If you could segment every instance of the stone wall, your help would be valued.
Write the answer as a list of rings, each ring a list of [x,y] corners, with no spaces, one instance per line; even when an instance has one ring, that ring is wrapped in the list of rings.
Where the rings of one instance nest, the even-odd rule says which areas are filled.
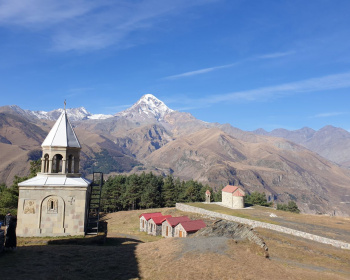
[[[285,227],[277,225],[256,221],[244,218],[241,218],[229,215],[214,212],[200,208],[191,206],[184,204],[180,203],[176,203],[176,209],[180,210],[180,211],[196,213],[215,218],[228,220],[244,224],[249,225],[254,228],[257,227],[264,228],[284,233],[315,241],[318,242],[331,245],[339,248],[346,249],[350,250],[350,244],[344,242],[323,237],[304,232]]]
[[[222,192],[222,204],[223,204],[234,209],[239,209],[244,208],[244,198],[239,196],[235,196],[231,193],[227,192]]]
[[[87,197],[89,191],[87,187],[68,186],[35,187],[29,186],[23,187],[19,186],[19,192],[18,209],[17,236],[23,237],[42,236],[53,236],[84,235],[87,204],[88,200]]]

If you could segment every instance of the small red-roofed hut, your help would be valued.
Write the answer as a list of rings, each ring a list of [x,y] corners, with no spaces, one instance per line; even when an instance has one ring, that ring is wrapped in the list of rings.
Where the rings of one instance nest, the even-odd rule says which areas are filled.
[[[235,209],[244,208],[244,200],[245,192],[240,188],[236,186],[228,185],[226,187],[222,189],[222,204],[231,208]]]
[[[206,198],[205,203],[210,203],[210,198],[211,194],[209,190],[206,190],[205,195]]]
[[[165,219],[168,218],[173,217],[170,215],[164,215],[166,216],[162,216],[152,217],[148,222],[148,234],[156,236],[161,235],[162,235],[162,224]]]
[[[161,212],[156,212],[152,213],[144,213],[139,216],[140,220],[140,231],[143,231],[148,232],[148,222],[151,218],[159,216],[163,216]]]
[[[181,222],[175,227],[174,232],[174,237],[186,237],[191,234],[192,234],[205,227],[206,227],[206,224],[201,220],[192,220],[190,221],[185,221]]]
[[[162,224],[162,236],[165,237],[174,237],[174,230],[175,226],[184,221],[190,221],[190,219],[186,216],[181,216],[179,217],[170,217],[165,219]]]

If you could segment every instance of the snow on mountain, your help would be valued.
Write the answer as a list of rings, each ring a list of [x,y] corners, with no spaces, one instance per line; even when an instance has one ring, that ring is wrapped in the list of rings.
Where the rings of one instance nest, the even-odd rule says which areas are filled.
[[[12,106],[8,106],[11,110],[18,114],[26,117],[30,119],[36,118],[46,120],[56,121],[64,109],[61,108],[53,110],[48,112],[44,111],[34,111],[22,109],[19,106],[15,105],[10,105]],[[71,121],[77,121],[89,119],[94,119],[94,120],[111,118],[113,115],[96,114],[92,114],[87,111],[84,107],[81,107],[77,108],[70,108],[66,109],[67,113],[68,116]]]
[[[86,119],[91,115],[84,107],[78,107],[80,108],[76,108],[66,109],[67,113],[68,116],[71,121],[76,121]],[[36,117],[40,119],[55,120],[59,117],[64,109],[60,108],[49,112],[41,111],[34,111],[32,112]]]
[[[141,121],[152,120],[163,121],[165,116],[166,115],[174,111],[166,106],[163,102],[151,94],[146,94],[140,98],[140,100],[136,102],[133,106],[123,111],[116,114],[115,116],[123,117],[128,119],[132,119],[134,121]]]
[[[139,99],[133,106],[124,111],[115,114],[115,116],[123,117],[130,120],[138,122],[139,121],[163,121],[165,116],[170,113],[175,111],[166,106],[163,102],[151,94],[146,94]],[[14,112],[30,119],[39,119],[55,121],[62,114],[63,109],[61,108],[47,112],[45,111],[37,111],[25,110],[16,105],[8,106]],[[113,115],[97,114],[92,114],[83,107],[79,107],[77,108],[68,108],[66,109],[68,117],[72,121],[78,121],[90,119],[93,120],[101,120],[110,118],[114,117]]]
[[[113,115],[96,114],[95,114],[89,116],[86,118],[91,119],[98,120],[103,119],[107,119],[113,117]]]
[[[106,119],[114,116],[112,115],[96,114],[92,114],[89,112],[83,107],[80,107],[76,108],[66,109],[68,117],[71,121],[76,121],[90,119],[95,119],[93,120],[100,119]],[[62,113],[63,109],[58,109],[47,113],[50,115],[56,120],[59,116]]]

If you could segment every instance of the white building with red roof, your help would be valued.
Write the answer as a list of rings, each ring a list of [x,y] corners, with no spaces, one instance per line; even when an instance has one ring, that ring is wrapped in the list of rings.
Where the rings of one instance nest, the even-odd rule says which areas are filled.
[[[179,223],[178,224],[174,229],[174,237],[186,237],[191,234],[192,234],[205,227],[206,227],[206,224],[201,220],[192,220],[190,221],[183,221]]]
[[[226,187],[222,189],[222,203],[223,205],[231,208],[236,209],[244,208],[244,199],[245,193],[242,189],[237,186],[227,185]]]
[[[143,231],[148,232],[148,222],[151,218],[156,217],[163,216],[161,212],[155,212],[151,213],[143,213],[139,216],[140,220],[140,231]]]
[[[173,217],[170,215],[166,215],[164,216],[160,216],[152,217],[148,222],[148,229],[147,233],[151,235],[157,236],[162,235],[162,224],[165,220],[167,218]]]
[[[170,217],[165,219],[162,224],[162,236],[165,237],[174,237],[174,229],[180,222],[189,221],[191,220],[186,216],[182,216],[180,217]]]

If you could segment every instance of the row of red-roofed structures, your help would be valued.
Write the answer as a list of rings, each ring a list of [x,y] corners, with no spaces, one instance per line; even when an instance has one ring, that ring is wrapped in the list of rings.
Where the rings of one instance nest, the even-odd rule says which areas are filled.
[[[157,212],[153,213],[144,213],[139,216],[140,220],[140,231],[143,231],[155,236],[157,235],[161,235],[164,237],[185,237],[196,232],[200,229],[206,227],[206,224],[201,220],[190,220],[187,216],[175,217],[168,215],[163,216],[161,212]]]

